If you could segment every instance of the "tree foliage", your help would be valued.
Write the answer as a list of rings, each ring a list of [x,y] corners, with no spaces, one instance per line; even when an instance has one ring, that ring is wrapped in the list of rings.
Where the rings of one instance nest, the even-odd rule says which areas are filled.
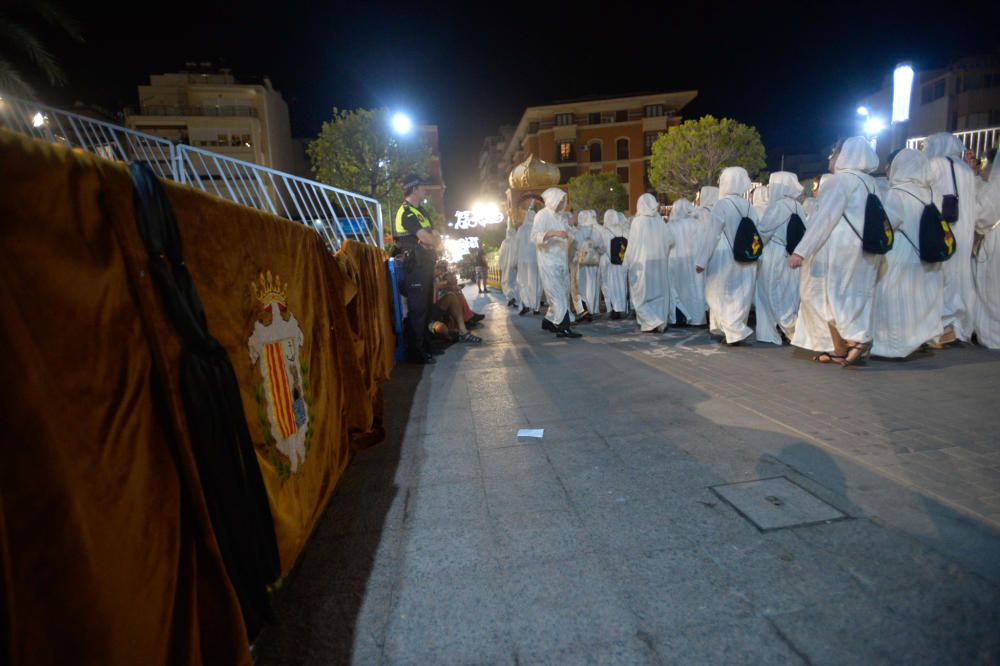
[[[569,201],[575,210],[596,210],[599,218],[607,208],[621,211],[626,209],[628,205],[627,189],[619,180],[615,172],[602,172],[594,174],[588,174],[572,177],[568,183]]]
[[[45,38],[41,35],[47,27],[50,32],[58,32],[78,42],[83,43],[82,29],[79,23],[56,3],[51,0],[7,0],[0,16],[0,90],[30,98],[35,97],[35,89],[25,80],[21,67],[29,63],[46,78],[51,86],[63,85],[67,80],[64,71],[45,43]]]
[[[426,176],[431,157],[430,149],[418,136],[396,137],[390,126],[390,115],[387,109],[369,109],[343,110],[334,107],[332,120],[324,122],[319,136],[309,144],[307,149],[315,176],[321,182],[346,190],[375,198],[381,203],[387,226],[403,198],[402,179],[411,174]]]
[[[666,194],[672,199],[683,197],[693,198],[702,186],[717,184],[720,173],[725,167],[738,166],[744,167],[752,178],[766,165],[766,154],[758,132],[755,128],[727,118],[717,119],[709,114],[697,120],[688,120],[679,126],[671,127],[668,132],[660,136],[653,145],[650,161],[650,182],[657,191]]]

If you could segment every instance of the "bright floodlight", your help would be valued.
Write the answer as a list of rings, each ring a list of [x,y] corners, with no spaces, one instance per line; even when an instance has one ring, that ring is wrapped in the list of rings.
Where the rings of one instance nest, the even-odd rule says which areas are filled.
[[[914,73],[913,69],[910,65],[902,64],[896,67],[893,74],[893,89],[892,122],[904,122],[909,119],[910,103]]]
[[[859,106],[857,109],[857,114],[861,116],[868,116],[869,114],[867,107],[863,106]]]
[[[869,117],[864,124],[864,130],[867,135],[872,136],[876,135],[882,131],[885,127],[884,121],[876,117]]]
[[[37,112],[32,119],[32,123],[35,128],[41,127],[45,122],[45,118],[41,112]]]
[[[397,113],[392,116],[391,122],[393,129],[396,133],[403,135],[407,134],[413,129],[413,123],[410,117],[402,113]]]

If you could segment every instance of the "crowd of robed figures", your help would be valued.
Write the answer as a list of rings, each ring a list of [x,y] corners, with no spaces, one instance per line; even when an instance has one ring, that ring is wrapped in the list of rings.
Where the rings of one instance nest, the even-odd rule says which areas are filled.
[[[510,225],[500,250],[503,293],[522,314],[538,313],[544,301],[549,305],[542,326],[562,337],[580,337],[571,325],[599,314],[601,299],[612,320],[633,312],[641,332],[662,332],[671,324],[704,325],[727,344],[738,345],[754,334],[757,342],[794,345],[815,352],[814,361],[851,366],[870,355],[903,359],[918,350],[961,340],[1000,350],[1000,176],[989,166],[981,178],[963,161],[964,145],[950,133],[929,136],[922,151],[905,149],[894,154],[884,176],[874,177],[880,160],[863,137],[851,137],[836,148],[815,197],[808,197],[794,172],[773,172],[766,186],[755,189],[743,167],[723,168],[716,187],[702,187],[695,205],[683,198],[673,202],[666,224],[653,194],[640,195],[633,218],[609,209],[599,220],[596,211],[566,212],[566,193],[557,187],[542,192],[542,210],[528,209],[519,227]]]

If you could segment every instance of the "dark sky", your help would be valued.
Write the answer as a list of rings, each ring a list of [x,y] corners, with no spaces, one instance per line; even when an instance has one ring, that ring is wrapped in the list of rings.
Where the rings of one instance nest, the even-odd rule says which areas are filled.
[[[115,108],[138,104],[136,86],[146,82],[149,74],[180,70],[184,62],[209,60],[233,69],[237,77],[268,74],[290,105],[294,135],[312,137],[333,106],[344,108],[384,106],[408,111],[419,122],[439,125],[448,210],[469,206],[478,188],[477,158],[482,139],[503,123],[516,124],[525,106],[583,97],[698,88],[700,96],[682,113],[688,118],[711,112],[757,126],[771,161],[786,153],[822,151],[838,136],[853,132],[857,100],[876,89],[898,60],[911,60],[917,68],[938,65],[961,55],[992,52],[1000,46],[1000,2],[931,4],[943,14],[917,10],[918,3],[682,3],[576,2],[518,4],[513,2],[413,3],[407,5],[355,2],[177,0],[156,5],[156,16],[140,17],[137,4],[89,3],[85,10],[63,3],[85,24],[86,45],[51,40],[71,79],[67,89],[40,89],[44,97],[60,104],[80,100]]]

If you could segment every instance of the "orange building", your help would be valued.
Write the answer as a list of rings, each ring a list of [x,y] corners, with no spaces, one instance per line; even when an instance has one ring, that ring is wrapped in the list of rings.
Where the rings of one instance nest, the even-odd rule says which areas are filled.
[[[621,182],[627,185],[629,193],[629,210],[634,212],[637,198],[649,189],[647,170],[652,143],[671,126],[679,125],[681,121],[680,111],[696,97],[697,90],[613,98],[595,99],[527,108],[504,152],[504,157],[508,170],[531,155],[560,168],[560,184],[563,188],[571,177],[593,172],[616,172]]]

